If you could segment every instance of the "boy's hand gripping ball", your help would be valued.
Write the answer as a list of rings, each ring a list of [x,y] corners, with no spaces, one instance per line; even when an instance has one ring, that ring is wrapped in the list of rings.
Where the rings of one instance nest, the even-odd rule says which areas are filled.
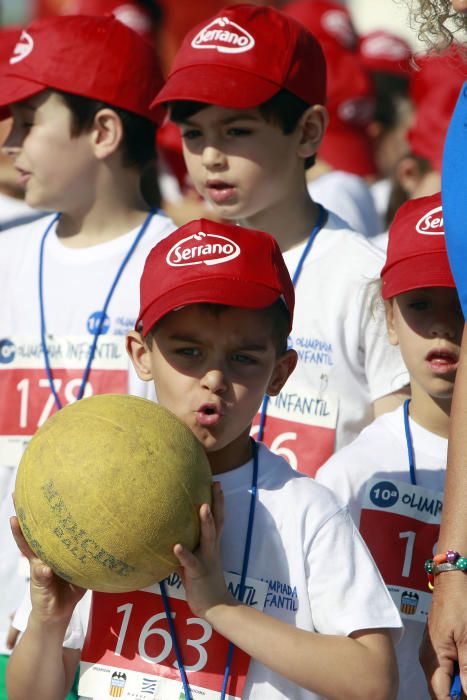
[[[192,551],[197,545],[199,538],[199,508],[202,503],[211,503],[211,470],[204,450],[190,430],[168,410],[150,401],[132,396],[108,394],[84,399],[66,407],[51,417],[33,437],[21,460],[16,481],[15,504],[22,531],[31,549],[61,577],[79,586],[105,592],[122,592],[146,587],[164,578],[179,565],[171,550],[179,542]]]

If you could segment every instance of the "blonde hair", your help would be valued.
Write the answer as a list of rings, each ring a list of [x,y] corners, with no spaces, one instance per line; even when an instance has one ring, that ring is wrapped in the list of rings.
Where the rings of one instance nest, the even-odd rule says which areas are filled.
[[[409,6],[412,18],[418,26],[418,38],[430,47],[444,48],[450,45],[459,32],[464,33],[467,31],[467,14],[454,11],[451,4],[451,0],[405,0]],[[464,43],[460,36],[460,44]]]

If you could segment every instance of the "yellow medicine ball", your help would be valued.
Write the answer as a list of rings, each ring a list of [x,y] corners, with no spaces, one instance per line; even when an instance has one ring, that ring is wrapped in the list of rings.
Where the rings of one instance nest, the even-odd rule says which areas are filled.
[[[166,577],[179,565],[172,551],[178,541],[192,551],[199,542],[199,508],[202,503],[211,503],[211,472],[206,453],[190,430],[168,410],[148,400],[126,395],[109,394],[83,399],[62,409],[47,420],[30,442],[19,465],[15,490],[16,509],[23,534],[31,549],[61,577],[79,586],[103,592],[122,592],[146,587]]]

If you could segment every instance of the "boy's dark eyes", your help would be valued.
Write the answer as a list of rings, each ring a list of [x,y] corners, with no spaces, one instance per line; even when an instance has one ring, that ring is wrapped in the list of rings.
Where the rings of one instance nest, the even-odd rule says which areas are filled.
[[[201,355],[201,351],[198,348],[194,347],[184,347],[180,348],[177,348],[175,351],[178,355],[186,357],[197,357]]]
[[[228,130],[228,135],[233,136],[246,136],[251,134],[252,130],[248,128],[236,127],[230,127]]]
[[[247,136],[252,133],[252,129],[245,127],[229,127],[226,132],[228,136],[237,137]],[[202,130],[194,128],[189,129],[182,129],[181,133],[182,139],[187,140],[193,140],[200,137],[202,134]]]
[[[185,129],[187,130],[182,130],[181,135],[183,140],[192,140],[199,137],[201,135],[201,131],[197,129]]]
[[[240,353],[234,353],[232,356],[233,361],[242,364],[246,365],[249,364],[256,364],[257,362],[256,358],[253,357],[249,355],[247,355]]]
[[[180,356],[185,358],[196,359],[200,358],[203,354],[202,349],[195,347],[182,347],[175,349],[175,353]],[[230,357],[231,361],[243,365],[250,365],[257,364],[257,359],[253,356],[242,353],[232,353]]]

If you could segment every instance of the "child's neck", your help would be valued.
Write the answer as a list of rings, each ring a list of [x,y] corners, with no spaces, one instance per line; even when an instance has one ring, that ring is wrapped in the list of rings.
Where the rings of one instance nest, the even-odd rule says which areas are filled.
[[[418,424],[431,432],[444,438],[448,438],[449,427],[452,398],[440,399],[431,396],[425,392],[413,381],[411,384],[412,397],[409,408],[410,417]]]
[[[82,248],[89,247],[112,240],[127,233],[142,224],[148,212],[149,208],[139,191],[139,183],[127,183],[127,188],[103,187],[95,191],[99,193],[89,202],[79,203],[75,206],[71,205],[66,211],[62,211],[57,230],[57,234],[64,246],[72,248]]]
[[[275,205],[243,220],[239,221],[240,225],[265,231],[273,235],[283,252],[303,243],[309,236],[318,218],[318,206],[311,198],[304,182],[302,187],[291,193],[289,197],[282,199]]]
[[[208,459],[210,463],[212,473],[214,476],[231,471],[247,463],[252,457],[252,442],[249,436],[250,429],[244,433],[231,443],[223,448],[216,451],[207,453]]]

